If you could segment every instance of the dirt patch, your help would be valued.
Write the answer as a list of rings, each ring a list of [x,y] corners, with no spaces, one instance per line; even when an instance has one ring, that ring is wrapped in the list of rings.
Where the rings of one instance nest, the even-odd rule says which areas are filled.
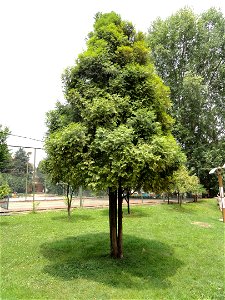
[[[201,227],[208,228],[212,227],[210,224],[202,222],[193,222],[190,224],[193,224]]]

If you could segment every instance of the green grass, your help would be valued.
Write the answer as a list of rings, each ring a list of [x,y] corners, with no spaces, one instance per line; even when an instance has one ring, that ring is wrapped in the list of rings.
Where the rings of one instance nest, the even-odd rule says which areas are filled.
[[[114,260],[109,257],[109,238],[108,209],[75,209],[69,222],[65,211],[45,212],[32,214],[1,216],[1,299],[147,299],[224,299],[224,224],[220,221],[221,215],[216,204],[215,200],[206,200],[198,203],[185,204],[180,208],[175,204],[171,205],[141,206],[131,207],[131,215],[127,215],[125,204],[123,221],[124,243],[124,260]]]

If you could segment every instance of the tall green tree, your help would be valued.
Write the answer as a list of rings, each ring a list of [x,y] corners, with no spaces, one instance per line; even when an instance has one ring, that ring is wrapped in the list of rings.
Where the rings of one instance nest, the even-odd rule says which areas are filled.
[[[31,180],[32,176],[31,174],[33,170],[33,166],[29,163],[29,156],[23,148],[19,148],[15,153],[13,157],[12,156],[12,160],[9,173],[5,175],[5,178],[14,192],[23,193],[25,193],[28,185],[31,185]]]
[[[0,172],[0,199],[1,199],[9,195],[11,191],[11,190],[7,182],[2,174]]]
[[[172,114],[176,121],[173,133],[183,148],[188,158],[188,167],[194,171],[200,178],[202,182],[210,192],[213,186],[212,178],[209,177],[208,172],[217,163],[221,166],[225,160],[225,151],[223,146],[225,141],[225,32],[225,20],[223,14],[218,10],[212,8],[205,12],[199,15],[195,15],[193,11],[187,7],[179,11],[165,20],[158,19],[151,24],[147,38],[151,51],[151,56],[155,64],[158,73],[163,79],[166,84],[170,87],[173,106]],[[213,154],[215,155],[212,161],[205,158]]]
[[[31,172],[32,170],[32,166],[29,162],[29,156],[26,151],[22,148],[19,148],[15,153],[13,157],[13,163],[12,161],[13,169],[11,173],[17,176],[24,175]]]
[[[109,215],[111,256],[119,258],[123,257],[122,243],[122,203],[124,190],[145,186],[152,187],[157,186],[159,179],[168,176],[179,167],[184,160],[184,156],[171,133],[172,119],[168,114],[171,105],[167,88],[156,74],[153,65],[149,59],[149,50],[145,42],[143,34],[135,31],[134,26],[129,22],[123,21],[119,15],[113,12],[106,14],[98,13],[95,18],[94,29],[89,35],[87,43],[87,50],[80,54],[74,66],[66,70],[63,76],[66,104],[57,103],[55,110],[48,113],[48,135],[45,145],[48,156],[46,162],[46,167],[55,181],[62,181],[74,187],[81,185],[90,186],[94,189],[108,189],[109,197]]]
[[[200,194],[206,191],[205,190],[201,184],[199,182],[199,178],[195,175],[190,175],[190,171],[183,165],[176,171],[173,174],[169,179],[168,184],[167,192],[177,193],[178,202],[181,206],[182,202],[183,194],[189,192],[191,192],[194,198],[194,201],[197,202],[197,198],[199,194]],[[168,202],[169,204],[169,199]]]
[[[9,170],[10,165],[11,161],[11,155],[7,145],[7,139],[9,132],[9,130],[6,126],[5,129],[0,123],[0,172],[8,172]]]
[[[45,168],[45,159],[44,159],[40,161],[36,170],[36,174],[40,182],[44,187],[45,189],[45,193],[55,194],[62,195],[64,194],[64,188],[63,186],[58,184],[59,185],[54,184],[51,180],[51,175],[50,177],[47,173],[47,171]]]

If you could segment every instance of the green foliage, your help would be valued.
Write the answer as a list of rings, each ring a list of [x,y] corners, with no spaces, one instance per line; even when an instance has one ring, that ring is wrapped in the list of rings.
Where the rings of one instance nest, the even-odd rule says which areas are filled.
[[[168,112],[171,106],[168,89],[154,71],[154,67],[149,60],[149,50],[144,39],[144,35],[136,32],[131,22],[122,21],[120,16],[113,12],[106,14],[97,13],[93,30],[90,34],[87,43],[87,49],[79,55],[75,66],[67,69],[63,75],[64,88],[66,104],[57,104],[56,110],[48,113],[47,123],[49,131],[45,147],[48,155],[45,165],[54,182],[66,182],[75,188],[80,185],[86,186],[90,184],[93,189],[104,189],[108,187],[117,187],[120,179],[123,187],[135,187],[149,184],[149,180],[154,183],[163,172],[164,178],[175,170],[184,161],[184,157],[171,134],[171,128],[173,121]]]
[[[2,174],[0,174],[0,199],[1,199],[10,194],[11,192],[11,190],[8,184],[5,180]]]
[[[1,199],[10,194],[11,190],[8,184],[7,183],[3,183],[5,184],[0,185],[0,199]]]
[[[6,126],[4,129],[0,123],[0,172],[7,172],[11,162],[11,156],[6,142],[8,134],[9,134],[9,130]]]
[[[169,196],[169,193],[176,193],[178,196],[178,200],[181,204],[182,197],[184,193],[192,193],[196,202],[197,198],[197,197],[202,195],[202,193],[206,193],[206,191],[202,184],[200,184],[199,179],[196,175],[191,175],[187,168],[185,166],[181,166],[178,170],[174,171],[172,175],[167,178],[166,177],[165,185],[166,189],[160,191],[162,191],[167,192]]]
[[[201,194],[206,193],[206,190],[202,184],[201,185],[199,179],[196,175],[192,175],[191,177],[190,175],[189,184],[189,191],[193,192],[191,193],[193,194],[198,196],[199,195],[203,195]]]
[[[7,171],[4,175],[5,180],[13,191],[20,193],[25,193],[26,189],[26,179],[29,186],[30,184],[31,186],[31,173],[33,169],[32,165],[29,162],[29,156],[23,148],[19,148],[14,155],[14,156],[11,157],[11,161]]]
[[[3,128],[0,124],[0,170],[4,179],[5,183],[9,186],[11,191],[14,191],[20,193],[24,193],[26,189],[26,179],[28,180],[28,184],[31,184],[30,175],[33,169],[32,165],[29,162],[29,156],[23,148],[19,148],[12,156],[6,144],[7,137],[9,133],[9,128]]]
[[[88,140],[87,131],[85,127],[79,123],[72,123],[63,129],[65,130],[56,131],[50,135],[48,140],[46,142],[46,150],[50,158],[45,161],[45,165],[44,169],[51,175],[53,182],[57,183],[61,181],[69,184],[75,187],[78,187],[82,181],[83,177],[81,174],[84,168],[83,153],[84,148],[88,146]]]
[[[13,155],[12,165],[12,169],[11,173],[17,176],[20,176],[26,174],[27,172],[27,170],[29,174],[32,170],[33,169],[30,163],[29,162],[29,156],[23,148],[19,148],[16,152],[14,156]]]
[[[190,175],[190,174],[186,167],[182,166],[179,170],[175,171],[172,177],[171,187],[171,191],[174,192],[174,191],[184,194],[182,193],[189,192],[194,192],[192,193],[198,192],[201,188],[198,177],[194,175]]]
[[[51,177],[48,173],[48,171],[46,168],[46,162],[44,159],[40,161],[36,170],[36,173],[39,180],[43,185],[45,188],[45,193],[55,194],[62,195],[64,194],[64,186],[61,184],[54,184],[56,183],[52,182]]]
[[[13,192],[21,193],[25,193],[26,189],[26,174],[25,174],[18,176],[14,175],[10,173],[8,174],[3,174],[4,178],[10,187]],[[28,178],[28,185],[31,185],[32,181],[31,182],[31,178]]]
[[[225,126],[225,88],[224,84],[225,80],[224,64],[225,50],[224,46],[225,40],[225,19],[221,12],[213,8],[199,15],[195,15],[193,11],[187,7],[179,11],[165,20],[159,19],[153,22],[149,30],[148,39],[148,43],[151,48],[151,56],[155,64],[158,73],[163,79],[166,84],[170,87],[173,106],[172,114],[176,121],[175,126],[173,131],[176,138],[182,146],[188,159],[187,161],[189,169],[194,169],[195,173],[200,177],[202,183],[207,187],[208,191],[212,191],[213,183],[213,178],[208,176],[209,171],[212,167],[223,165],[225,158],[224,146],[225,134],[224,130]],[[213,152],[213,159],[207,160],[206,157],[211,157]]]

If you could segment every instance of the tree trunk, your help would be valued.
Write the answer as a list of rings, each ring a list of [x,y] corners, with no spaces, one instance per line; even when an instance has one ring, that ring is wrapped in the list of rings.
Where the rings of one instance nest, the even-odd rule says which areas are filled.
[[[118,196],[118,237],[117,241],[118,249],[118,255],[117,253],[118,258],[123,258],[123,252],[122,230],[122,220],[123,216],[122,207],[122,200],[123,202],[122,192],[121,181],[119,181]]]
[[[109,215],[110,237],[110,251],[111,257],[116,258],[123,258],[123,253],[122,232],[122,203],[123,199],[122,194],[122,189],[120,181],[119,183],[118,194],[118,198],[117,196],[117,190],[113,190],[112,188],[109,188]],[[118,199],[118,211],[117,208],[117,200]]]
[[[130,193],[131,192],[127,191],[127,200],[128,210],[128,214],[130,214]]]
[[[67,209],[69,219],[71,216],[71,203],[70,203],[68,198]]]
[[[178,191],[177,196],[178,200],[178,204],[180,204],[180,193]]]
[[[71,208],[72,198],[72,194],[70,195],[69,191],[70,193],[70,187],[68,183],[67,188],[66,194],[67,200],[67,206],[68,218],[70,218],[71,214]]]
[[[182,196],[184,195],[180,194],[179,195],[179,201],[180,207],[182,204]]]
[[[195,194],[194,197],[194,202],[197,202],[198,198],[198,194]]]
[[[117,238],[117,191],[113,191],[113,189],[111,188],[109,188],[109,216],[110,234],[110,253],[113,258],[117,258],[118,253]]]

